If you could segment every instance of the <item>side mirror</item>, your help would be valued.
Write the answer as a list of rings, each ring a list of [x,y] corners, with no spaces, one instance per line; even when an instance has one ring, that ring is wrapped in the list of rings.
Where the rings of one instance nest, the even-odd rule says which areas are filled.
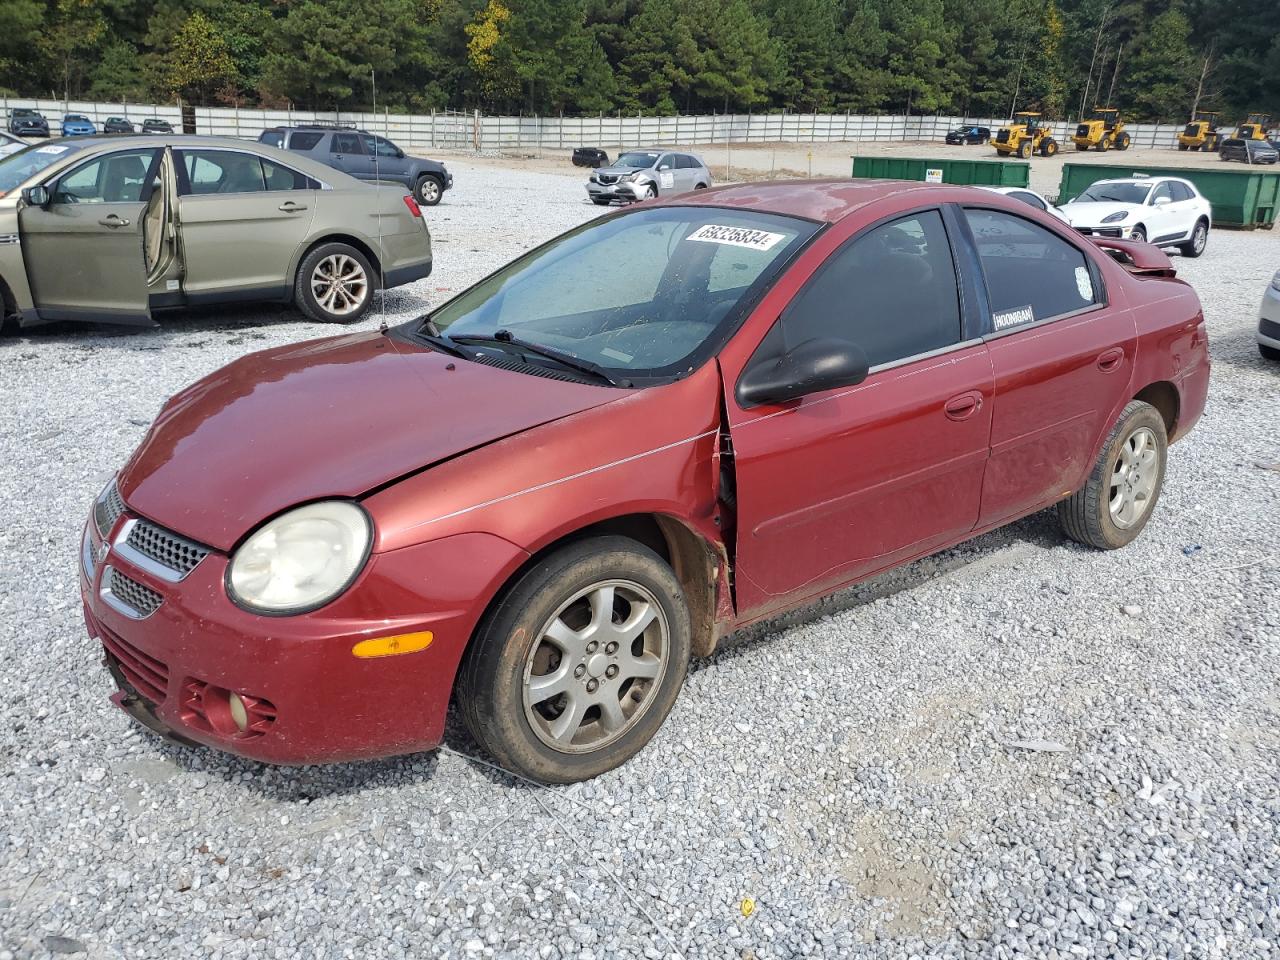
[[[406,156],[404,152],[401,148],[396,147],[395,150],[395,157],[402,159]]]
[[[666,171],[671,169],[670,164],[663,164],[656,168],[660,171]]]
[[[779,358],[767,358],[750,365],[739,380],[736,391],[738,401],[745,406],[783,402],[826,390],[860,383],[867,377],[869,368],[867,358],[862,349],[852,342],[831,338],[815,338],[798,345]]]
[[[1172,198],[1168,196],[1158,196],[1153,201],[1153,205],[1157,206],[1161,206],[1172,202]]]
[[[42,208],[47,207],[50,203],[52,198],[49,190],[46,186],[41,185],[27,188],[22,191],[22,197],[29,205]]]

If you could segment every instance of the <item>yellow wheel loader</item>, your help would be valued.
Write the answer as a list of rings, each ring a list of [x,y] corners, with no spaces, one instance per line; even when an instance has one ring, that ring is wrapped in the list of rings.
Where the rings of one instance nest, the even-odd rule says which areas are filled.
[[[1251,140],[1267,140],[1267,133],[1272,125],[1271,117],[1267,114],[1257,113],[1251,113],[1245,121],[1239,125],[1235,135],[1236,139]]]
[[[1192,119],[1177,137],[1178,149],[1182,151],[1190,150],[1216,152],[1220,146],[1223,136],[1219,129],[1217,112],[1197,111]]]
[[[1092,147],[1104,152],[1113,148],[1120,150],[1127,150],[1131,140],[1117,109],[1096,107],[1091,115],[1078,125],[1072,139],[1077,151],[1086,151]]]
[[[1047,158],[1057,154],[1059,147],[1057,141],[1052,137],[1050,128],[1042,124],[1040,112],[1017,112],[1006,126],[1002,127],[992,143],[998,155],[1003,157],[1014,156],[1028,160],[1036,151]]]

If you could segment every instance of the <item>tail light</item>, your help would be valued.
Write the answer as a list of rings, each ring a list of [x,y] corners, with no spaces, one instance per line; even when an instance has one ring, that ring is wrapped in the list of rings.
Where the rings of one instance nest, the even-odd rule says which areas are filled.
[[[422,213],[419,205],[413,196],[407,194],[403,196],[403,201],[413,217],[421,219]]]

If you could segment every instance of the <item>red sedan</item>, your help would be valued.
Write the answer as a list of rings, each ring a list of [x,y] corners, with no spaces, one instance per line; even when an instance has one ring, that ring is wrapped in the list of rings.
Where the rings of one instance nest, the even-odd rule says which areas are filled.
[[[1168,443],[1188,433],[1203,411],[1210,367],[1200,302],[1159,250],[1139,243],[1083,238],[1053,218],[989,191],[938,185],[846,181],[740,185],[646,204],[590,222],[532,251],[421,319],[398,328],[313,341],[246,356],[172,397],[129,462],[96,501],[83,537],[82,584],[88,631],[102,642],[120,706],[158,733],[279,764],[335,761],[420,751],[439,744],[451,695],[477,740],[511,770],[550,783],[588,778],[627,760],[657,732],[681,688],[690,656],[708,656],[727,633],[1055,504],[1068,537],[1104,550],[1129,544],[1149,521],[1161,489]]]

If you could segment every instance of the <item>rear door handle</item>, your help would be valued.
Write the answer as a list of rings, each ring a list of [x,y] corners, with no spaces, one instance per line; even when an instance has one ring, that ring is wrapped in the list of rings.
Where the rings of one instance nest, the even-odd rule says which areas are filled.
[[[1098,356],[1096,364],[1099,369],[1104,372],[1110,372],[1118,368],[1121,364],[1124,358],[1124,353],[1123,349],[1118,347],[1109,349]]]
[[[292,201],[288,201],[279,206],[278,209],[284,212],[295,212],[307,209],[306,205],[298,204]]]
[[[982,404],[982,394],[976,390],[952,398],[945,403],[944,412],[949,419],[960,421],[967,419],[980,409]]]
[[[104,218],[98,220],[98,224],[113,228],[129,226],[130,222],[129,219],[121,218],[114,214],[111,214]]]

